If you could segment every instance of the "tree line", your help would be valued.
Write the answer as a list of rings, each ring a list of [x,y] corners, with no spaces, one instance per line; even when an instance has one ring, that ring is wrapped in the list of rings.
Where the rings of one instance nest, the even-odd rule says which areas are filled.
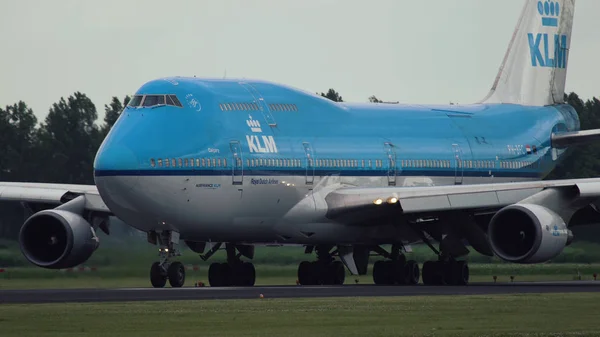
[[[88,96],[79,91],[66,98],[62,98],[51,106],[45,119],[39,123],[33,111],[25,102],[21,101],[0,109],[0,181],[63,183],[76,184],[93,184],[93,163],[96,151],[130,99],[129,95],[122,98],[113,97],[109,103],[104,105],[105,116],[103,121],[99,122],[96,107]],[[600,177],[600,144],[590,144],[574,148],[571,159],[558,166],[547,179]],[[583,101],[575,92],[566,96],[567,102],[575,108],[581,121],[581,129],[600,129],[600,101],[593,99]],[[0,203],[0,237],[16,238],[17,229],[5,227],[7,213],[14,214],[18,207],[8,211],[6,203]],[[320,95],[337,102],[343,102],[342,96],[332,88]],[[372,96],[367,100],[374,103],[383,103],[378,97]]]

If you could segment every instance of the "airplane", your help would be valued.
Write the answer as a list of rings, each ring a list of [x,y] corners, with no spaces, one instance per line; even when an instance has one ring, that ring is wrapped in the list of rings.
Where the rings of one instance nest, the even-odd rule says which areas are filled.
[[[95,185],[24,183],[0,183],[0,200],[18,200],[27,205],[50,204],[54,207],[33,213],[23,224],[19,234],[20,249],[31,264],[48,269],[68,268],[84,263],[99,246],[98,229],[109,234],[109,216],[115,216],[131,226],[146,233],[148,242],[159,247],[159,258],[150,267],[150,283],[156,288],[185,286],[185,267],[176,260],[182,243],[206,260],[224,248],[228,262],[210,264],[208,272],[210,286],[253,286],[257,275],[252,261],[255,245],[303,245],[307,254],[315,253],[316,259],[299,263],[298,280],[303,285],[343,285],[347,271],[353,275],[366,275],[371,254],[383,257],[372,266],[374,284],[468,285],[469,279],[468,255],[471,250],[517,264],[543,263],[557,256],[573,241],[572,226],[597,223],[599,215],[600,179],[543,180],[569,153],[572,146],[598,140],[600,130],[581,131],[577,112],[565,102],[565,85],[575,5],[575,0],[527,0],[497,75],[488,94],[479,102],[463,105],[421,105],[335,102],[304,90],[263,80],[174,77],[154,79],[140,86],[97,151],[94,164]],[[426,244],[439,258],[420,264],[405,255],[415,244]]]

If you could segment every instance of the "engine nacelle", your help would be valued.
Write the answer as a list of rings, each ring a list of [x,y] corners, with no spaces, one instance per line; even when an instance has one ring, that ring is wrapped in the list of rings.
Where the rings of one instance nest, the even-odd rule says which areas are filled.
[[[488,238],[493,251],[500,258],[509,262],[525,264],[546,262],[560,254],[566,246],[570,244],[573,238],[572,234],[561,217],[553,211],[543,206],[532,204],[513,204],[498,211],[491,220],[488,229]]]
[[[28,218],[21,228],[19,235],[19,240],[21,251],[28,261],[40,267],[51,269],[71,268],[85,262],[99,246],[98,239],[92,226],[82,217],[75,213],[64,210],[53,209],[41,211]]]

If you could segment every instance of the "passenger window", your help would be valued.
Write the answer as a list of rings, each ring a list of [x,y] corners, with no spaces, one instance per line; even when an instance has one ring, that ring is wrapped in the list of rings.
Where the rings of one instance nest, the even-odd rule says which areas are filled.
[[[156,165],[155,160],[153,159],[150,160],[151,166],[151,167],[155,167]]]
[[[169,159],[165,159],[165,167],[170,167],[170,160]]]
[[[172,167],[176,167],[176,160],[175,159],[171,159],[171,165]]]
[[[136,107],[140,106],[140,104],[142,100],[143,96],[141,95],[135,95],[130,101],[128,104],[129,107]]]
[[[178,166],[181,167],[182,167],[182,160],[180,157],[178,160]]]
[[[161,167],[162,167],[162,159],[158,159],[158,166]]]
[[[189,160],[187,157],[184,161],[184,166],[187,167],[189,166]]]

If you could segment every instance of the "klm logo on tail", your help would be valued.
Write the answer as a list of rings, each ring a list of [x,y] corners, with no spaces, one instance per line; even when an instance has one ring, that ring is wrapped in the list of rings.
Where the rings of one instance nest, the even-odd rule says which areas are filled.
[[[550,35],[547,33],[538,33],[534,35],[533,33],[528,33],[528,39],[531,56],[531,62],[533,67],[566,68],[567,60],[567,35],[560,35],[556,34]],[[545,27],[558,27],[561,8],[559,2],[549,1],[538,1],[538,12],[541,16],[541,25]],[[552,53],[549,51],[551,46],[554,48]]]

